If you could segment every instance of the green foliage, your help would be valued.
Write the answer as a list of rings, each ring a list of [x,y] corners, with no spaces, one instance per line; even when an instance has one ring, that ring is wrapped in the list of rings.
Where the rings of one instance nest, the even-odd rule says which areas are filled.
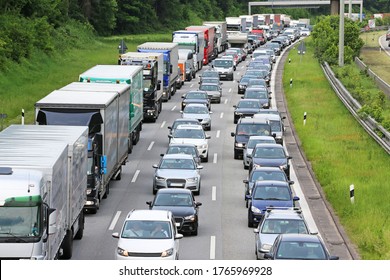
[[[337,64],[339,51],[339,16],[327,16],[320,18],[319,22],[315,25],[312,33],[312,37],[314,41],[315,49],[315,55],[321,63],[325,61],[332,65]],[[363,40],[359,37],[360,29],[357,23],[349,19],[345,18],[344,35],[344,60],[346,64],[353,62],[354,57],[358,55],[361,48],[364,44]]]

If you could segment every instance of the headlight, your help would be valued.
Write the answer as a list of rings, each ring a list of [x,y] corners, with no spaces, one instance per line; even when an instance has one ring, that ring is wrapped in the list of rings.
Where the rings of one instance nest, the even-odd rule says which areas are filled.
[[[117,253],[122,256],[128,257],[129,255],[128,256],[128,251],[123,249],[119,247],[117,249]]]
[[[158,181],[162,182],[166,181],[166,178],[158,176],[155,176],[155,180]]]
[[[88,188],[86,192],[88,196],[89,195],[92,193],[92,189]]]
[[[281,165],[280,168],[283,169],[287,169],[288,167],[286,163],[285,165]]]
[[[269,105],[269,103],[265,103],[264,102],[263,107],[268,107]]]
[[[188,178],[185,180],[189,183],[194,183],[198,182],[198,178],[196,177],[192,177],[194,178]]]
[[[183,101],[182,106],[186,106],[186,103],[184,102]]]
[[[253,164],[253,169],[260,167],[262,166],[259,164]]]
[[[261,247],[261,251],[265,252],[269,252],[272,246],[271,244],[263,244]]]
[[[233,113],[238,116],[242,115],[242,113],[236,112]]]
[[[185,220],[190,221],[195,221],[196,217],[195,215],[192,215],[184,217]]]
[[[241,89],[244,89],[245,87],[245,85],[239,85],[240,90]]]
[[[211,119],[210,118],[206,118],[204,119],[203,119],[202,123],[207,123],[211,121]]]
[[[172,255],[174,251],[174,250],[175,249],[171,248],[167,250],[166,250],[161,253],[161,257],[168,257]]]
[[[260,214],[262,211],[256,207],[252,205],[251,207],[251,211],[254,213]]]
[[[199,148],[202,149],[206,149],[207,148],[207,144],[202,144],[204,145],[200,145]]]
[[[241,148],[245,147],[244,146],[244,144],[242,143],[236,143],[235,146]]]

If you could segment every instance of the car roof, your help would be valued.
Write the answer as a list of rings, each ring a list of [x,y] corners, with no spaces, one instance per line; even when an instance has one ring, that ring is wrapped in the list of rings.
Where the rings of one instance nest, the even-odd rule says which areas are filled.
[[[238,122],[238,124],[256,124],[256,123],[260,124],[264,124],[264,123],[268,124],[268,122],[263,122],[265,121],[261,119],[247,118],[240,118]]]
[[[200,93],[198,92],[203,93],[207,94],[207,92],[206,91],[197,89],[198,90],[191,90],[186,93],[186,94],[191,93]]]
[[[262,136],[256,135],[252,135],[254,136],[250,136],[249,139],[250,140],[264,140],[269,139],[273,139],[275,138],[271,136],[267,136],[261,135]]]
[[[202,84],[201,82],[201,86],[205,85],[208,86],[218,86],[218,84],[214,83],[203,82]]]
[[[140,220],[157,221],[170,221],[172,217],[172,215],[171,211],[165,210],[144,210],[141,209],[137,210],[133,210],[129,212],[126,218],[126,221],[131,220],[137,220],[142,221]]]
[[[193,156],[188,154],[165,154],[162,159],[189,159],[193,160]]]
[[[187,107],[206,107],[207,109],[207,105],[203,103],[190,103],[185,106]]]
[[[253,116],[253,118],[255,118],[262,119],[262,118],[274,121],[281,121],[281,119],[280,115],[274,114],[259,113],[255,113]]]
[[[191,147],[196,148],[196,145],[191,143],[170,143],[168,147],[168,148],[173,147]]]
[[[267,211],[265,215],[265,219],[287,219],[304,220],[304,217],[301,210],[298,207],[297,209],[291,208],[277,208],[271,209],[273,208],[267,208]]]
[[[241,99],[240,98],[239,103],[246,101],[256,102],[260,102],[259,99],[243,98],[245,99]]]
[[[280,172],[284,172],[280,167],[262,166],[257,166],[253,168],[251,172],[252,173],[257,171],[261,172],[261,171],[265,172],[276,171]]]
[[[196,119],[186,118],[179,118],[174,121],[175,122],[181,122],[190,121],[194,121],[194,123],[198,123],[200,122]]]
[[[158,189],[157,194],[164,193],[178,193],[182,194],[180,193],[192,194],[192,191],[188,189],[180,188],[161,188],[163,189]]]
[[[272,186],[277,187],[289,187],[289,186],[288,182],[282,181],[269,180],[265,180],[263,181],[255,181],[255,187],[268,187]]]
[[[258,143],[257,145],[256,143],[255,149],[258,146],[269,148],[280,148],[284,149],[284,148],[281,144],[271,143]]]
[[[293,241],[310,242],[321,243],[320,238],[318,235],[312,234],[302,234],[291,233],[287,234],[281,234],[280,238],[281,238],[282,241]]]
[[[183,125],[179,125],[176,129],[196,129],[203,130],[203,129],[202,125],[198,124],[200,125],[194,124],[181,124]]]

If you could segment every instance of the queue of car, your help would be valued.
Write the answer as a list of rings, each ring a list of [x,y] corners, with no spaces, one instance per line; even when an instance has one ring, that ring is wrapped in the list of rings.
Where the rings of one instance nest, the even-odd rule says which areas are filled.
[[[234,139],[234,160],[242,159],[244,169],[248,169],[248,176],[244,180],[244,199],[247,210],[247,227],[254,227],[256,259],[339,259],[330,255],[318,233],[310,232],[301,210],[296,204],[299,199],[294,193],[293,182],[290,178],[290,162],[292,158],[284,147],[284,118],[276,108],[272,108],[270,84],[273,65],[283,49],[302,35],[294,29],[288,30],[267,38],[263,36],[261,43],[256,36],[250,36],[251,42],[247,49],[229,48],[218,58],[211,62],[211,67],[199,76],[199,89],[191,90],[182,95],[181,114],[168,128],[168,146],[165,154],[161,154],[158,162],[152,166],[155,170],[152,186],[153,200],[145,201],[150,210],[135,210],[128,214],[120,233],[114,233],[112,237],[119,238],[116,259],[125,259],[142,257],[166,259],[179,259],[179,240],[186,234],[197,236],[200,224],[199,217],[199,209],[202,204],[195,199],[201,192],[203,162],[209,162],[208,132],[212,129],[211,103],[220,104],[223,94],[221,80],[234,81],[236,67],[249,58],[245,73],[238,80],[238,94],[243,96],[234,107],[233,123],[237,125],[231,135]],[[142,248],[142,253],[134,253],[129,247]]]

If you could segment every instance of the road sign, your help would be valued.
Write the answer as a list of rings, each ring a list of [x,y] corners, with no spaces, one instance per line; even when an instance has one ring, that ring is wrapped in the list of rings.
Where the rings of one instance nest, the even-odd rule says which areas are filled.
[[[301,41],[300,45],[298,47],[298,54],[302,55],[305,54],[306,48],[304,41]]]

